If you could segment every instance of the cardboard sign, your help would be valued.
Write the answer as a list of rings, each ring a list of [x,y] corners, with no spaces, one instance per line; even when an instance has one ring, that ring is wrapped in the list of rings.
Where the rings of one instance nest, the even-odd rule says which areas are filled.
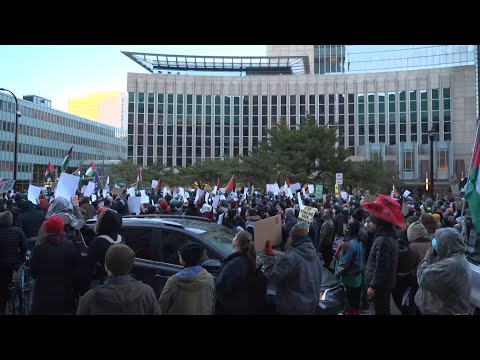
[[[58,184],[55,190],[55,198],[63,197],[69,200],[74,196],[77,190],[80,179],[78,176],[71,175],[64,172],[60,176]]]
[[[282,228],[281,215],[275,215],[277,216],[269,217],[263,220],[257,221],[254,224],[254,240],[255,250],[258,251],[263,250],[268,239],[271,241],[272,247],[280,244],[282,240]]]
[[[292,184],[290,187],[291,191],[294,192],[301,189],[301,184],[299,183],[294,183],[296,184]]]
[[[38,202],[38,198],[40,194],[41,190],[41,188],[30,184],[28,190],[28,200],[32,202],[33,204],[37,204]]]
[[[95,183],[91,181],[90,181],[86,187],[84,192],[83,195],[87,197],[90,197],[93,192],[95,188]]]
[[[298,222],[301,222],[309,224],[312,223],[313,220],[315,215],[318,210],[316,208],[307,206],[303,206],[300,210],[298,218]]]
[[[315,187],[315,198],[320,199],[322,198],[323,194],[323,185],[320,185],[316,184]]]
[[[16,180],[3,180],[1,181],[0,182],[0,194],[6,193],[13,189],[15,181]]]
[[[111,192],[113,193],[111,194],[118,195],[116,196],[122,195],[125,188],[116,188],[114,187]]]

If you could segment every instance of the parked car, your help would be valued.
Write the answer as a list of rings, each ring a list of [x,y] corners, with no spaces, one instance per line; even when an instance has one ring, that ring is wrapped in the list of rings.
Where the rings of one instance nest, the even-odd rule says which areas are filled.
[[[471,272],[471,292],[470,305],[471,303],[470,313],[476,315],[480,315],[480,252],[474,252],[466,256],[469,263]]]
[[[178,257],[178,251],[185,243],[194,242],[201,244],[205,249],[202,266],[215,276],[218,274],[222,261],[233,252],[232,241],[236,233],[228,228],[203,218],[179,215],[134,215],[123,217],[123,223],[121,231],[122,241],[135,251],[136,257],[132,272],[136,278],[152,286],[158,298],[168,278],[182,269]],[[345,307],[345,291],[343,286],[326,268],[323,272],[322,291],[322,300],[319,299],[319,314],[337,314]],[[83,233],[87,246],[95,235],[92,230],[95,226],[96,220],[87,220],[86,228]],[[268,296],[275,296],[275,289],[269,285]],[[258,262],[262,262],[263,254],[259,251]]]

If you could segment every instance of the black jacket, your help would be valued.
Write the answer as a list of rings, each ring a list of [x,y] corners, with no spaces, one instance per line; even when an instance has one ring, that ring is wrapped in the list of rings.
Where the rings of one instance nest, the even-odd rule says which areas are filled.
[[[59,245],[48,243],[41,244],[34,247],[31,260],[31,269],[32,277],[36,279],[32,305],[32,314],[48,315],[63,314],[72,314],[75,310],[75,294],[74,285],[75,271],[78,265],[79,255],[73,244],[63,234],[64,242]]]
[[[397,234],[393,227],[380,227],[376,233],[376,237],[372,246],[366,267],[364,280],[367,287],[370,287],[374,289],[381,288],[388,291],[395,287],[397,272],[397,267],[399,252],[399,246]]]
[[[94,279],[99,280],[106,278],[107,274],[104,268],[105,260],[105,255],[108,249],[112,244],[107,240],[103,238],[99,237],[95,237],[90,244],[88,248],[88,260],[89,266],[91,270],[94,274]]]
[[[17,217],[16,222],[17,227],[23,230],[26,238],[38,237],[37,236],[40,228],[45,219],[45,215],[43,211],[38,210],[31,202],[28,202],[23,212]]]
[[[24,234],[22,230],[17,227],[9,226],[4,225],[0,224],[0,263],[14,265],[19,264],[21,260],[24,256],[26,252],[26,239]]]
[[[216,293],[215,314],[221,315],[242,314],[256,314],[253,296],[254,291],[252,285],[254,271],[247,256],[239,252],[234,252],[224,260],[220,273],[215,282]]]
[[[343,214],[344,213],[339,213],[337,214],[336,214],[333,220],[334,224],[334,234],[337,235],[344,235],[344,228],[345,218]]]

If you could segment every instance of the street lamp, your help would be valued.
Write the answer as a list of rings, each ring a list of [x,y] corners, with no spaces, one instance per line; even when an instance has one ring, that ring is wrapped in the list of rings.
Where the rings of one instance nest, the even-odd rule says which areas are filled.
[[[10,93],[14,98],[16,106],[15,109],[15,123],[14,144],[14,165],[13,179],[17,181],[17,170],[18,166],[17,161],[18,139],[18,127],[19,119],[21,116],[21,112],[19,111],[19,107],[17,98],[13,92],[9,90],[4,88],[0,88],[0,91],[5,91]]]
[[[429,137],[430,141],[430,173],[431,181],[430,186],[431,194],[431,198],[434,199],[434,156],[433,143],[435,139],[436,132],[432,127],[428,132]]]

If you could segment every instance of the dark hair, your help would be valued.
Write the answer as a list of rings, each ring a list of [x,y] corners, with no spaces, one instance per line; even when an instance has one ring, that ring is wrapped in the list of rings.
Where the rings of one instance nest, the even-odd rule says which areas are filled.
[[[438,228],[437,222],[436,221],[432,214],[426,213],[425,213],[421,215],[420,219],[421,223],[425,226],[426,229],[428,234],[430,234],[435,233],[435,232]]]
[[[185,263],[185,267],[190,267],[200,265],[203,257],[204,251],[203,246],[197,243],[191,242],[184,245],[180,250],[180,254],[182,258]]]
[[[354,219],[353,218],[350,222],[349,220],[347,227],[349,236],[350,235],[356,235],[359,233],[360,227],[361,226],[360,222]]]
[[[370,222],[372,222],[378,227],[393,227],[393,224],[390,223],[371,214],[370,214],[369,218]]]
[[[240,231],[236,236],[238,241],[239,249],[239,251],[247,256],[251,264],[254,269],[256,268],[256,254],[254,244],[252,240],[252,236],[248,231],[242,230],[244,231]]]

